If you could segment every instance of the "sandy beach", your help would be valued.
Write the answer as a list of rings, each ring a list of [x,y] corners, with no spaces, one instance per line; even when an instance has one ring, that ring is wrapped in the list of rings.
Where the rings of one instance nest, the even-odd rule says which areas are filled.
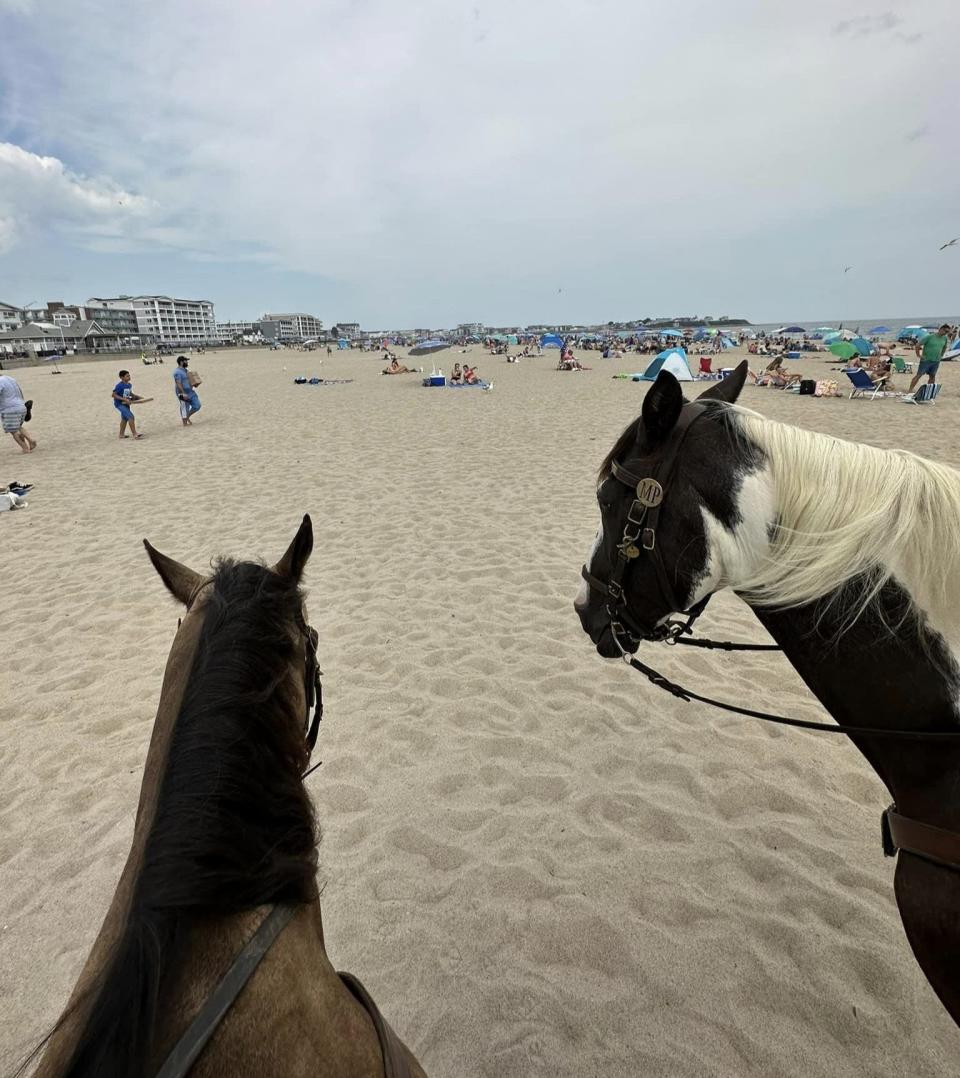
[[[878,828],[886,791],[846,739],[766,727],[668,697],[620,664],[601,661],[571,607],[598,522],[593,476],[617,433],[638,413],[646,386],[610,378],[646,366],[647,357],[579,356],[593,371],[556,373],[556,352],[514,365],[474,347],[469,355],[494,390],[423,389],[417,376],[382,377],[379,353],[226,351],[194,357],[203,405],[191,429],[180,427],[170,365],[132,368],[134,392],[156,399],[135,409],[144,440],[120,442],[110,397],[118,365],[99,363],[11,371],[35,406],[36,453],[22,457],[8,436],[0,444],[0,479],[35,483],[28,510],[0,515],[5,612],[0,634],[0,1071],[6,1072],[57,1018],[99,927],[125,858],[163,669],[179,613],[144,554],[141,539],[200,570],[218,553],[277,559],[309,511],[317,540],[306,578],[328,704],[309,786],[323,831],[319,865],[327,946],[334,964],[361,976],[398,1032],[437,1078],[564,1076],[940,1078],[958,1072],[960,1035],[916,966],[900,924]],[[741,401],[767,415],[838,436],[912,450],[960,468],[960,364],[944,364],[937,405],[802,397],[748,387]],[[823,714],[792,669],[777,655],[682,654],[650,645],[651,662],[700,691],[812,720]],[[726,639],[766,639],[748,607],[721,594],[705,619],[710,632]],[[315,373],[352,384],[294,386],[294,375]],[[830,364],[817,357],[786,365],[822,376]]]

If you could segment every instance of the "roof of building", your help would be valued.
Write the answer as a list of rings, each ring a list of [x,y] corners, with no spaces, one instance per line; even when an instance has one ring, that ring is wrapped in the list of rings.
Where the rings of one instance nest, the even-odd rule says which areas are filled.
[[[117,334],[102,329],[95,320],[82,320],[63,326],[54,326],[47,324],[29,323],[13,330],[0,333],[0,339],[61,339],[61,332],[63,338],[81,339],[91,335],[116,337]]]

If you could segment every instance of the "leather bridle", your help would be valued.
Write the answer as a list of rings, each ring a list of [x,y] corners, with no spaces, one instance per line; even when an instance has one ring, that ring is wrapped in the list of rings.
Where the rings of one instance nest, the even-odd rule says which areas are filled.
[[[705,607],[709,596],[685,611],[678,599],[656,539],[664,497],[675,469],[685,437],[693,425],[706,411],[702,404],[691,402],[684,405],[660,458],[649,475],[643,475],[615,461],[611,464],[611,477],[633,491],[635,496],[629,509],[614,564],[607,582],[600,581],[584,565],[580,572],[590,587],[607,597],[606,610],[613,640],[626,661],[633,657],[623,638],[635,645],[641,641],[675,642],[685,633],[689,633]],[[627,570],[645,554],[652,560],[663,607],[669,613],[682,612],[687,621],[664,620],[646,627],[640,625],[629,610],[623,585]]]
[[[580,574],[590,587],[605,597],[610,633],[626,664],[646,676],[652,684],[686,702],[695,701],[729,712],[767,722],[808,730],[859,737],[956,743],[960,738],[960,730],[915,730],[862,727],[814,722],[760,712],[710,698],[675,683],[634,656],[640,642],[660,642],[731,651],[782,651],[778,645],[750,644],[689,638],[695,621],[703,614],[712,593],[683,610],[664,561],[658,537],[661,514],[683,443],[692,426],[706,413],[706,407],[697,401],[685,403],[660,456],[649,474],[642,474],[631,467],[613,460],[610,475],[634,493],[611,574],[605,583],[583,566]],[[960,835],[901,815],[893,804],[882,814],[883,853],[892,857],[901,849],[960,872]],[[642,626],[629,607],[624,586],[626,572],[645,555],[653,560],[659,595],[667,614],[654,623]]]

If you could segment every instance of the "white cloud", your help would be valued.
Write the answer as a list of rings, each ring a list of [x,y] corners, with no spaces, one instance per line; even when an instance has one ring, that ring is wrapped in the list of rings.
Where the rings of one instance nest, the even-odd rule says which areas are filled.
[[[28,239],[32,231],[53,223],[82,237],[132,235],[158,213],[156,204],[147,198],[129,193],[113,182],[102,178],[93,179],[73,174],[58,158],[38,155],[11,143],[0,143],[0,243],[9,248],[19,239]]]

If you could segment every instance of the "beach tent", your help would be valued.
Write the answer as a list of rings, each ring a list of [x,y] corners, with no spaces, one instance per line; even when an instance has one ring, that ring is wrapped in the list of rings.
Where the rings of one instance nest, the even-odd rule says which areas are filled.
[[[721,340],[721,344],[724,349],[730,349],[736,347],[736,342],[730,338],[722,335]]]
[[[871,343],[862,337],[857,337],[849,342],[857,351],[860,355],[865,357],[870,355],[873,353],[874,349]]]
[[[690,381],[694,380],[689,368],[685,349],[674,347],[665,350],[656,355],[641,377],[647,381],[654,381],[662,369],[666,370],[673,374],[679,381]]]
[[[541,336],[541,348],[562,348],[564,343],[562,338],[556,334],[546,333]]]
[[[339,350],[349,349],[351,343],[347,340],[342,338],[337,341],[337,346]]]

